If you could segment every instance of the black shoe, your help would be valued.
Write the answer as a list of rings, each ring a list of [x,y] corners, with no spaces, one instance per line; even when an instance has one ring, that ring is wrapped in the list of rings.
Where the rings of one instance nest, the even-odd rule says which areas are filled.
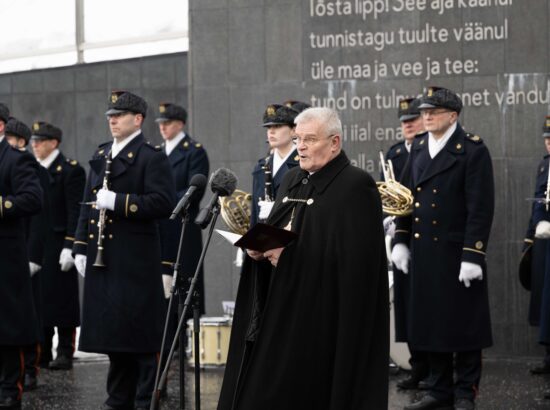
[[[544,363],[543,365],[535,367],[530,369],[530,373],[534,375],[550,374],[550,364],[548,364]]]
[[[21,409],[21,400],[17,400],[16,398],[7,397],[9,398],[4,398],[0,399],[0,409]]]
[[[72,359],[66,356],[59,356],[54,360],[49,363],[49,368],[52,370],[68,370],[72,369],[73,365],[72,364]]]
[[[409,377],[398,382],[397,385],[398,388],[403,390],[418,389],[419,380],[416,377],[410,376]]]
[[[453,410],[453,400],[439,400],[429,395],[425,395],[419,400],[404,407],[404,410]]]
[[[37,377],[33,374],[25,374],[24,385],[24,391],[31,391],[36,389],[37,387]]]
[[[455,410],[474,410],[475,406],[474,401],[469,399],[462,398],[460,399],[455,400],[454,407]]]

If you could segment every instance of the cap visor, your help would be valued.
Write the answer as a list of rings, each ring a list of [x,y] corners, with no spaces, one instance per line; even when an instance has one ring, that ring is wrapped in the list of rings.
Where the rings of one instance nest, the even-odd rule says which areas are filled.
[[[166,118],[161,117],[156,119],[155,120],[156,123],[160,123],[170,121],[172,120],[168,118]]]
[[[414,119],[418,118],[421,115],[419,114],[410,114],[406,115],[402,115],[401,117],[399,117],[400,122],[405,122]]]
[[[550,137],[550,132],[544,132],[542,136],[545,138],[546,138]]]
[[[293,123],[291,126],[291,124],[284,122],[267,122],[262,125],[263,127],[267,127],[275,125],[288,125],[289,127],[293,127],[294,125]]]
[[[30,139],[33,140],[40,140],[53,139],[53,138],[45,136],[39,135],[32,135]]]
[[[110,109],[104,113],[106,114],[104,115],[111,115],[124,113],[129,111],[127,110],[120,110],[114,109]]]
[[[436,108],[436,106],[431,104],[426,103],[422,103],[419,107],[419,109]]]

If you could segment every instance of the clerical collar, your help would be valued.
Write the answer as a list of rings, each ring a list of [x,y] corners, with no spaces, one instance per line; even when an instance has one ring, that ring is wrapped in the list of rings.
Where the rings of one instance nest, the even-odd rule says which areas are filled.
[[[115,139],[114,138],[111,151],[111,155],[113,159],[117,156],[119,152],[121,152],[124,148],[126,146],[136,137],[141,133],[141,129],[139,129],[133,133],[129,136],[120,142],[119,142]]]
[[[457,128],[457,121],[451,125],[440,139],[436,140],[431,132],[429,132],[428,146],[429,150],[430,157],[433,158],[442,150]]]
[[[186,134],[182,131],[175,136],[175,137],[170,140],[165,141],[165,147],[166,155],[169,156],[179,143],[184,139]]]
[[[56,159],[60,152],[59,149],[56,148],[44,159],[38,161],[40,164],[42,166],[47,169],[48,169],[55,159]]]

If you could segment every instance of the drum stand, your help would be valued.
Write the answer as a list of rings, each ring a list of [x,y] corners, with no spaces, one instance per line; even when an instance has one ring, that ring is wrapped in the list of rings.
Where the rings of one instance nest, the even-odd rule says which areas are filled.
[[[193,297],[196,301],[194,304],[194,327],[193,331],[194,335],[195,381],[195,410],[200,410],[200,369],[199,336],[200,326],[198,302],[198,295],[196,295],[195,287],[198,279],[220,210],[219,204],[216,203],[212,210],[212,220],[210,224],[210,228],[197,265],[182,307],[181,302],[183,295],[183,291],[179,292],[180,304],[180,309],[179,320],[175,336],[173,341],[167,358],[166,365],[161,374],[160,371],[163,361],[159,360],[155,381],[155,385],[150,406],[150,410],[157,410],[161,392],[166,382],[169,369],[176,345],[180,340],[180,409],[185,409],[184,392],[184,368],[185,362],[183,346],[181,339],[181,335],[186,314]],[[169,315],[172,303],[175,285],[178,278],[179,263],[182,249],[185,226],[189,219],[187,209],[184,209],[183,223],[177,257],[174,267],[174,274],[171,293],[165,325],[160,356],[162,358],[164,351],[164,345],[168,327]]]

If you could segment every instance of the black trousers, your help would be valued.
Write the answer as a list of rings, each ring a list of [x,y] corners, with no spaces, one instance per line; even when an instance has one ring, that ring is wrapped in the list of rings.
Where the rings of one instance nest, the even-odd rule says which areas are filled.
[[[430,395],[440,400],[466,398],[474,401],[477,395],[481,375],[482,359],[481,350],[461,352],[429,352],[431,374],[430,379],[434,384],[430,387]],[[456,374],[456,380],[453,379],[453,373]]]
[[[4,346],[0,346],[0,396],[2,399],[9,398],[20,400],[22,395],[24,378],[24,352],[22,347]]]
[[[158,360],[158,355],[154,353],[117,353],[109,353],[110,364],[107,379],[107,388],[108,398],[106,402],[107,405],[120,410],[133,409],[138,407],[149,408],[153,391]]]
[[[35,343],[37,344],[24,347],[25,367],[25,373],[34,376],[38,376],[40,365],[39,367],[39,363],[41,358],[41,347],[39,343]]]
[[[430,372],[429,361],[429,356],[428,352],[422,351],[417,351],[413,349],[409,345],[409,349],[411,356],[409,360],[409,364],[411,365],[411,376],[417,380],[422,380],[428,377]]]
[[[64,356],[72,359],[75,350],[76,328],[72,327],[57,327],[58,335],[58,339],[57,356]],[[44,340],[42,348],[43,361],[49,361],[53,358],[51,354],[52,348],[52,339],[55,333],[54,327],[44,327]]]

